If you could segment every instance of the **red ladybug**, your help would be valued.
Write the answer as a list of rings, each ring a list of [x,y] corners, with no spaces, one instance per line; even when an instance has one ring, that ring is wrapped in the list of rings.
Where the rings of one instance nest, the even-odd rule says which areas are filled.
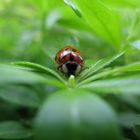
[[[66,46],[59,51],[56,55],[55,60],[58,65],[59,65],[58,68],[59,70],[69,76],[72,75],[76,75],[81,71],[83,64],[83,58],[79,50],[69,45],[67,46]]]

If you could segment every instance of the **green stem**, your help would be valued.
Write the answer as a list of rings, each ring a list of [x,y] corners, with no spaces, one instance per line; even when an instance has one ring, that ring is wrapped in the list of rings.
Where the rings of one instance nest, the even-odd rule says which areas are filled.
[[[72,87],[73,88],[75,84],[75,76],[73,75],[71,75],[68,80],[69,86],[70,87]]]

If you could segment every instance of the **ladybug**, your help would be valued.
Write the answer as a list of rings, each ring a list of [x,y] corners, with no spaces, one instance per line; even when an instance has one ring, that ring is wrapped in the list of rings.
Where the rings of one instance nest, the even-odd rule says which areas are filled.
[[[73,47],[69,45],[67,46],[66,46],[63,48],[56,54],[55,59],[56,63],[59,65],[58,68],[59,70],[69,76],[71,75],[75,75],[74,76],[78,74],[81,70],[83,66],[83,58],[80,51],[76,48]]]

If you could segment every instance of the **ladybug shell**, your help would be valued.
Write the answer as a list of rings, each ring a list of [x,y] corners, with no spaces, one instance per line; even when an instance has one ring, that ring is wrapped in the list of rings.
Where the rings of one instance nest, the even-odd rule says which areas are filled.
[[[77,62],[78,64],[82,66],[83,64],[83,59],[81,54],[79,50],[71,46],[67,46],[63,48],[56,54],[55,60],[58,65],[62,65],[68,62],[69,61],[73,62]]]

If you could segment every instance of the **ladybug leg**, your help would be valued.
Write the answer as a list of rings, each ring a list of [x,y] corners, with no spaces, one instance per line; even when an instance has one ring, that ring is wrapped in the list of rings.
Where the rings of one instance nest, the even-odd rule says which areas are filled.
[[[61,65],[57,67],[58,71],[61,71],[67,78],[68,76],[68,75],[62,71],[62,65]]]
[[[61,65],[57,67],[58,71],[60,71],[65,74],[62,70],[62,65]]]

